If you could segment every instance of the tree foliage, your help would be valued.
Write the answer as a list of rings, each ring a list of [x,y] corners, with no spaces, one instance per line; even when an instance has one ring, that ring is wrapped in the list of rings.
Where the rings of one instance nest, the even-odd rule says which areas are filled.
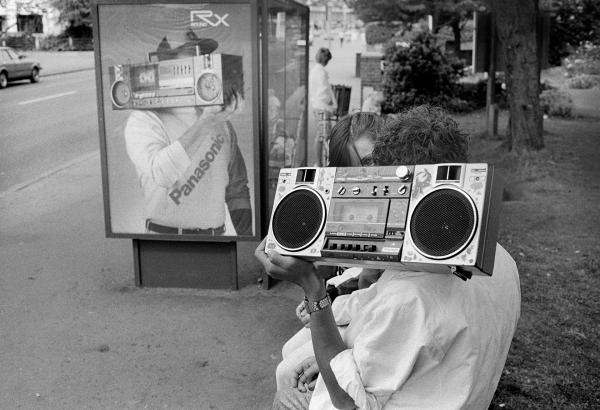
[[[425,5],[420,2],[409,0],[353,0],[347,2],[349,6],[353,8],[356,15],[359,19],[366,23],[376,21],[382,21],[386,22],[397,21],[414,21],[426,15],[425,9]]]
[[[386,64],[384,72],[383,87],[384,98],[383,111],[389,113],[396,113],[408,107],[425,103],[446,106],[459,94],[457,84],[463,68],[459,61],[447,56],[437,43],[436,36],[427,31],[418,34],[408,47],[396,46],[390,46],[386,51],[385,58]]]
[[[444,25],[448,25],[454,20],[467,18],[480,3],[476,0],[353,0],[347,2],[350,6],[354,8],[357,17],[366,23],[373,21],[397,21],[412,22],[431,14],[434,18],[434,24],[439,26]]]
[[[590,42],[596,44],[600,44],[600,1],[596,0],[547,0],[544,4],[543,8],[548,8],[551,12],[550,37],[550,63],[557,65],[561,64],[561,59],[565,57],[575,50],[579,45],[585,42]]]
[[[433,24],[434,32],[438,31],[440,27],[445,26],[451,27],[454,37],[455,50],[460,51],[460,35],[462,27],[461,23],[471,16],[472,12],[480,6],[479,0],[352,0],[351,4],[358,18],[365,22],[380,21],[384,22],[401,21],[410,24],[428,15],[433,16]]]
[[[53,5],[59,12],[59,21],[65,23],[70,27],[85,26],[91,27],[92,20],[91,17],[91,13],[90,0],[55,0]]]

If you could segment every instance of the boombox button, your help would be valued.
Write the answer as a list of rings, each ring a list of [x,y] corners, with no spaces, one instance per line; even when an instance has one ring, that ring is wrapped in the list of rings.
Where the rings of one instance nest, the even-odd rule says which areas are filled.
[[[354,246],[354,250],[356,251],[360,251],[361,249],[361,248],[360,244],[355,244]]]
[[[399,166],[396,170],[396,176],[402,180],[407,180],[410,178],[411,174],[410,170],[408,167],[404,166]]]
[[[339,194],[340,195],[344,195],[346,192],[346,188],[343,186],[341,187],[337,190],[338,195]]]
[[[357,186],[356,186],[352,188],[352,192],[354,195],[358,195],[361,191],[359,187]]]
[[[398,192],[400,195],[404,195],[406,193],[407,189],[406,185],[402,185],[402,186],[398,188]]]
[[[329,247],[329,249],[335,250],[336,248],[337,250],[337,244],[335,243],[331,243]]]

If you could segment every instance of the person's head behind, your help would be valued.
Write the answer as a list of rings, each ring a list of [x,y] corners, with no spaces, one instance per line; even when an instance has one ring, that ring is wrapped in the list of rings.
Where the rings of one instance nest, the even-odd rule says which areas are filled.
[[[343,117],[332,129],[328,137],[329,151],[329,166],[341,167],[360,166],[372,165],[371,154],[376,136],[380,131],[384,123],[382,117],[374,113],[360,112]]]
[[[450,117],[443,109],[426,105],[421,105],[401,113],[396,119],[388,121],[375,140],[372,156],[374,164],[382,166],[409,164],[428,164],[450,162],[466,162],[468,155],[468,142],[467,135],[459,127],[455,120]]]
[[[323,48],[319,48],[315,56],[315,58],[316,62],[324,66],[326,66],[331,59],[332,59],[332,55],[329,49],[327,48],[321,47]]]

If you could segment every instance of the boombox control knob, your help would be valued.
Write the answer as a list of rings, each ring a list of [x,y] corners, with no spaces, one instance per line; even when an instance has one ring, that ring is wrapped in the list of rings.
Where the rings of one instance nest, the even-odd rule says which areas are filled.
[[[356,186],[352,188],[352,192],[354,195],[358,195],[361,191],[359,187],[357,186]]]
[[[406,193],[407,189],[406,185],[402,185],[402,186],[398,188],[398,192],[400,195],[404,195]]]
[[[410,178],[411,174],[410,170],[408,167],[404,166],[399,166],[396,170],[396,176],[402,180],[407,180]]]
[[[337,191],[338,194],[340,195],[344,195],[346,192],[346,188],[343,186],[341,186]]]

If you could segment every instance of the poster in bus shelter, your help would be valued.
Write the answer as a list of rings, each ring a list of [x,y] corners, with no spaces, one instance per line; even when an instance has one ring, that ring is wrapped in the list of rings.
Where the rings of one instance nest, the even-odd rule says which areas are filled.
[[[96,63],[102,154],[106,231],[108,236],[122,237],[217,241],[256,238],[258,223],[258,132],[256,48],[255,6],[251,3],[202,2],[196,3],[147,2],[129,3],[108,0],[94,3]]]

